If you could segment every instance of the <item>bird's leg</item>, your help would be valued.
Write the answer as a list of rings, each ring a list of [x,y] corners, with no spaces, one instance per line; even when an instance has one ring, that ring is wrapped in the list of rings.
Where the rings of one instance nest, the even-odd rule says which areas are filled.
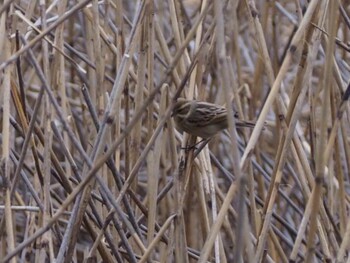
[[[185,147],[180,148],[184,150],[187,152],[191,150],[196,150],[195,155],[199,155],[198,154],[205,146],[210,140],[212,138],[206,138],[208,139],[201,138],[203,139],[198,142],[192,145],[188,145]],[[198,147],[196,146],[201,145]]]

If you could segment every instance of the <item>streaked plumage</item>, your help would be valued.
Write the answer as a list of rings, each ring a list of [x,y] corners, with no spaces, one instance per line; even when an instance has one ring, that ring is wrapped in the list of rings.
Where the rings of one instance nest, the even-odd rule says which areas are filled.
[[[175,123],[177,129],[182,132],[184,131],[190,134],[200,137],[204,138],[208,138],[214,136],[218,132],[227,128],[228,127],[227,114],[227,109],[219,105],[214,104],[210,103],[193,100],[188,100],[179,97],[174,107],[172,115],[174,119]],[[242,121],[236,119],[236,127],[254,127],[253,123]]]

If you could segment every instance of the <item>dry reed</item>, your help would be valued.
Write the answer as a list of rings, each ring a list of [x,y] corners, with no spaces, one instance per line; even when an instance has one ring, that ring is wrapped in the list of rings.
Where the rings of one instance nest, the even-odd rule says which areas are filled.
[[[3,0],[0,6],[0,47],[1,141],[0,262],[283,262],[350,262],[349,182],[350,146],[349,106],[347,102],[350,93],[348,55],[349,48],[350,8],[346,1],[208,1],[204,0],[166,1],[96,1],[21,1]],[[195,137],[176,132],[171,115],[174,102],[178,96],[223,104],[229,109],[229,129],[197,145]],[[256,122],[254,129],[235,130],[234,113],[239,118]]]

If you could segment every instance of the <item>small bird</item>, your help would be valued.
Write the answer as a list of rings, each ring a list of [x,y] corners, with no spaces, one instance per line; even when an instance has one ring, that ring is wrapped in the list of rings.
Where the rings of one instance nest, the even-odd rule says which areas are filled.
[[[228,128],[227,109],[219,105],[206,102],[199,101],[193,100],[189,100],[182,98],[178,98],[173,110],[172,115],[174,119],[177,130],[191,134],[205,139],[209,138],[213,136],[218,132]],[[236,125],[238,128],[247,127],[253,128],[255,124],[247,121],[236,120]]]

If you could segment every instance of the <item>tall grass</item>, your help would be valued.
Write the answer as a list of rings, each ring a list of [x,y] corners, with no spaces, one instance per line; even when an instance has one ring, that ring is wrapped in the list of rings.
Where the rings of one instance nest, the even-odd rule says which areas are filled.
[[[345,1],[283,1],[120,1],[22,1],[4,0],[0,6],[0,41],[1,147],[0,262],[294,262],[349,262],[350,231],[349,214],[349,98],[348,32],[350,28],[349,7]],[[178,96],[221,104],[229,108],[229,128],[214,137],[207,143],[176,130],[171,116],[174,103]],[[235,130],[234,114],[237,118],[256,122],[254,129]]]

